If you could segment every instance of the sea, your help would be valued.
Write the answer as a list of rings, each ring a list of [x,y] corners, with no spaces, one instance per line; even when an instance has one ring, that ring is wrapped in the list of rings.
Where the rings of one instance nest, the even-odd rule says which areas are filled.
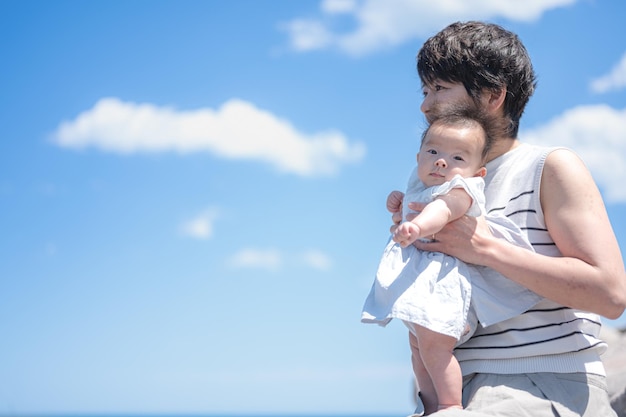
[[[0,413],[0,417],[398,417],[398,414],[334,414],[298,414],[278,413],[274,414],[270,413],[250,414],[207,414],[165,413],[161,414],[149,413],[144,414],[140,413],[113,413],[109,414],[89,413],[70,413],[64,414],[62,413],[40,414],[18,413]]]
[[[270,413],[256,414],[187,414],[183,413],[179,414],[173,413],[156,414],[152,413],[143,414],[139,413],[126,413],[118,414],[114,413],[110,414],[72,413],[62,414],[64,413],[44,414],[14,413],[0,413],[0,417],[398,417],[398,414],[309,414],[294,414],[278,413],[274,414]]]

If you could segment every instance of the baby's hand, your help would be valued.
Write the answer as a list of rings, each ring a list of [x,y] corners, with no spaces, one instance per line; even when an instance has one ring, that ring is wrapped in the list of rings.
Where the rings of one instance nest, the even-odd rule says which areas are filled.
[[[393,240],[404,248],[410,245],[417,240],[420,236],[420,231],[418,226],[411,222],[404,222],[398,226],[393,234]]]
[[[392,191],[387,198],[386,206],[388,211],[395,214],[402,211],[402,206],[404,195],[404,193],[397,191]]]
[[[404,195],[405,194],[399,191],[392,191],[387,198],[386,206],[388,211],[392,213],[392,225],[390,229],[393,234],[396,227],[401,223],[402,219],[402,206]]]

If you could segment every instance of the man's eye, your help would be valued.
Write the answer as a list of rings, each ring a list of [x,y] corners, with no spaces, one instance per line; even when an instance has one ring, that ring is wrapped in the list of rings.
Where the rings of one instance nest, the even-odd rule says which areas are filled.
[[[434,87],[435,91],[440,91],[444,89],[444,87],[440,85],[435,85]]]

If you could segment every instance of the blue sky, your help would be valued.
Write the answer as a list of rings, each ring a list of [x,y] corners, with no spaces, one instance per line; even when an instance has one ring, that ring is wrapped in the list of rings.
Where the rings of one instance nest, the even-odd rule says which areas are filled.
[[[581,154],[601,188],[623,254],[626,247],[626,133],[626,3],[619,0],[456,1],[444,2],[422,1],[253,1],[1,1],[0,6],[0,205],[0,414],[55,413],[378,413],[403,415],[411,408],[409,351],[404,326],[393,321],[386,329],[360,324],[360,311],[388,233],[390,219],[383,206],[389,190],[404,188],[424,122],[419,110],[421,95],[414,56],[425,39],[452,21],[474,19],[494,21],[518,33],[528,47],[539,77],[538,89],[523,118],[521,140],[570,147]],[[626,326],[626,317],[607,324]]]

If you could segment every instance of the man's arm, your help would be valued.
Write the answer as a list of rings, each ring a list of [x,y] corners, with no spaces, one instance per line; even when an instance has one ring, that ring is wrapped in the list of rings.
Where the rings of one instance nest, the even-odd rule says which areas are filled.
[[[556,245],[562,253],[562,257],[551,257],[531,252],[494,237],[490,232],[486,222],[464,216],[438,233],[437,238],[440,242],[423,244],[418,241],[414,244],[421,249],[441,251],[471,263],[487,266],[541,295],[560,304],[596,313],[612,319],[618,318],[626,307],[626,274],[620,250],[611,226],[599,191],[583,162],[572,152],[565,150],[556,150],[550,154],[546,160],[541,183],[541,201],[547,227]]]

